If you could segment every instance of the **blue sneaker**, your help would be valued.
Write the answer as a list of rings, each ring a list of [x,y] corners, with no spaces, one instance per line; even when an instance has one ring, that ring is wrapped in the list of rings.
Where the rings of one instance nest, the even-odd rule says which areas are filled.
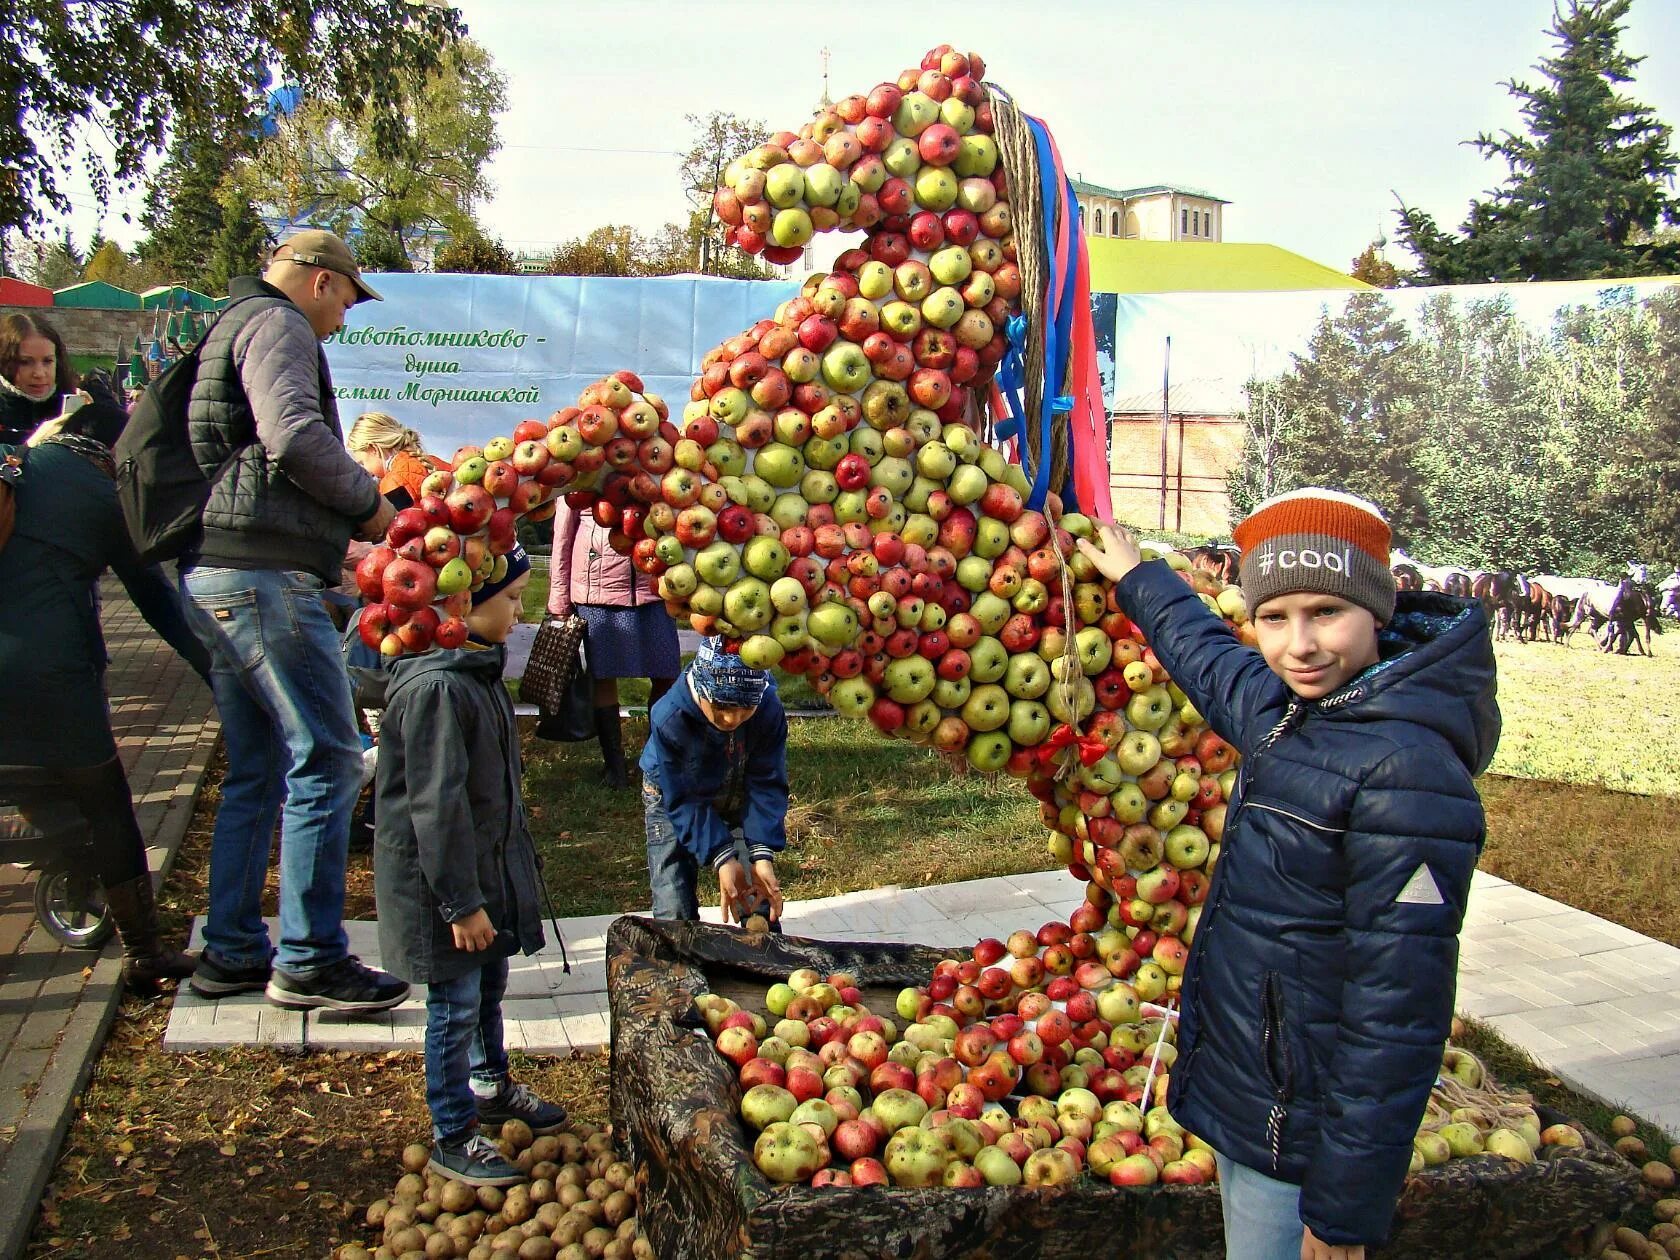
[[[476,1187],[507,1187],[527,1180],[526,1175],[506,1159],[489,1139],[476,1131],[460,1142],[436,1142],[427,1167],[442,1177]]]
[[[527,1124],[535,1137],[558,1133],[566,1123],[567,1113],[563,1107],[543,1100],[523,1084],[505,1081],[492,1093],[490,1084],[474,1080],[472,1085],[475,1096],[480,1125],[487,1129],[498,1128],[507,1121],[518,1120]]]

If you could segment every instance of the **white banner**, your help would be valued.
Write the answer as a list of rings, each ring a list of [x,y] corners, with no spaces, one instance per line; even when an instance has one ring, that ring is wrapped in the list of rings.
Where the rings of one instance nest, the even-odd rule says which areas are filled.
[[[628,369],[641,375],[648,390],[665,397],[679,413],[707,350],[772,315],[779,303],[797,294],[796,283],[686,277],[648,279],[384,274],[368,277],[385,301],[359,303],[326,347],[345,431],[363,411],[385,411],[422,433],[427,450],[447,458],[460,444],[479,444],[526,418],[543,418],[574,401],[583,388],[609,371]]]

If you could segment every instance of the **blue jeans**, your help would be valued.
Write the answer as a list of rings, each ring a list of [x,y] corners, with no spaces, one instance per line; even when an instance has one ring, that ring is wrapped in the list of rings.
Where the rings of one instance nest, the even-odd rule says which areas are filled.
[[[221,723],[228,765],[212,837],[206,945],[219,960],[236,967],[266,965],[273,955],[261,914],[261,898],[277,819],[281,828],[278,968],[305,976],[346,956],[348,946],[342,923],[345,866],[352,813],[361,787],[361,749],[339,637],[322,601],[322,579],[306,572],[195,567],[180,576],[189,623],[211,654],[211,684]]]
[[[1299,1211],[1300,1187],[1271,1177],[1215,1153],[1221,1189],[1227,1260],[1299,1260],[1304,1228]]]
[[[426,1100],[433,1119],[434,1135],[439,1142],[455,1143],[463,1140],[477,1123],[476,1100],[471,1087],[472,1080],[499,1085],[507,1079],[509,1066],[503,1038],[502,1002],[508,979],[508,958],[504,954],[453,980],[428,984],[425,1047]]]
[[[644,775],[642,791],[653,918],[674,920],[696,920],[700,917],[697,889],[699,863],[691,851],[678,838],[657,784],[649,782]],[[738,859],[750,870],[744,836],[739,828],[732,831]],[[760,906],[760,912],[768,914],[768,902]]]

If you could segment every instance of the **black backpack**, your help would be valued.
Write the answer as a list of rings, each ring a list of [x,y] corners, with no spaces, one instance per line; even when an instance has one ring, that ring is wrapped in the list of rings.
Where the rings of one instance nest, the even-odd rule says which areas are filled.
[[[198,375],[201,350],[210,336],[208,328],[203,338],[166,369],[141,394],[115,446],[116,486],[121,509],[136,553],[144,565],[175,558],[194,548],[201,534],[201,517],[212,483],[203,475],[191,449],[187,417],[189,400]],[[250,299],[244,298],[224,309],[212,329],[232,310]]]

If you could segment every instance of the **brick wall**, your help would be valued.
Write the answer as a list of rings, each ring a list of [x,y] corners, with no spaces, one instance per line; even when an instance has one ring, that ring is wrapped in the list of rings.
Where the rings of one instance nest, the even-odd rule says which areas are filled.
[[[155,322],[161,318],[161,312],[92,308],[55,307],[47,308],[0,305],[0,316],[16,313],[45,320],[59,332],[72,355],[87,355],[107,359],[115,358],[119,347],[130,348],[137,333],[149,344]]]
[[[1238,417],[1173,414],[1168,426],[1166,486],[1161,475],[1161,417],[1128,414],[1112,417],[1111,492],[1116,518],[1146,529],[1162,528],[1163,492],[1165,497],[1165,529],[1227,537],[1231,528],[1229,499],[1225,491],[1225,477],[1241,460],[1244,425]]]

